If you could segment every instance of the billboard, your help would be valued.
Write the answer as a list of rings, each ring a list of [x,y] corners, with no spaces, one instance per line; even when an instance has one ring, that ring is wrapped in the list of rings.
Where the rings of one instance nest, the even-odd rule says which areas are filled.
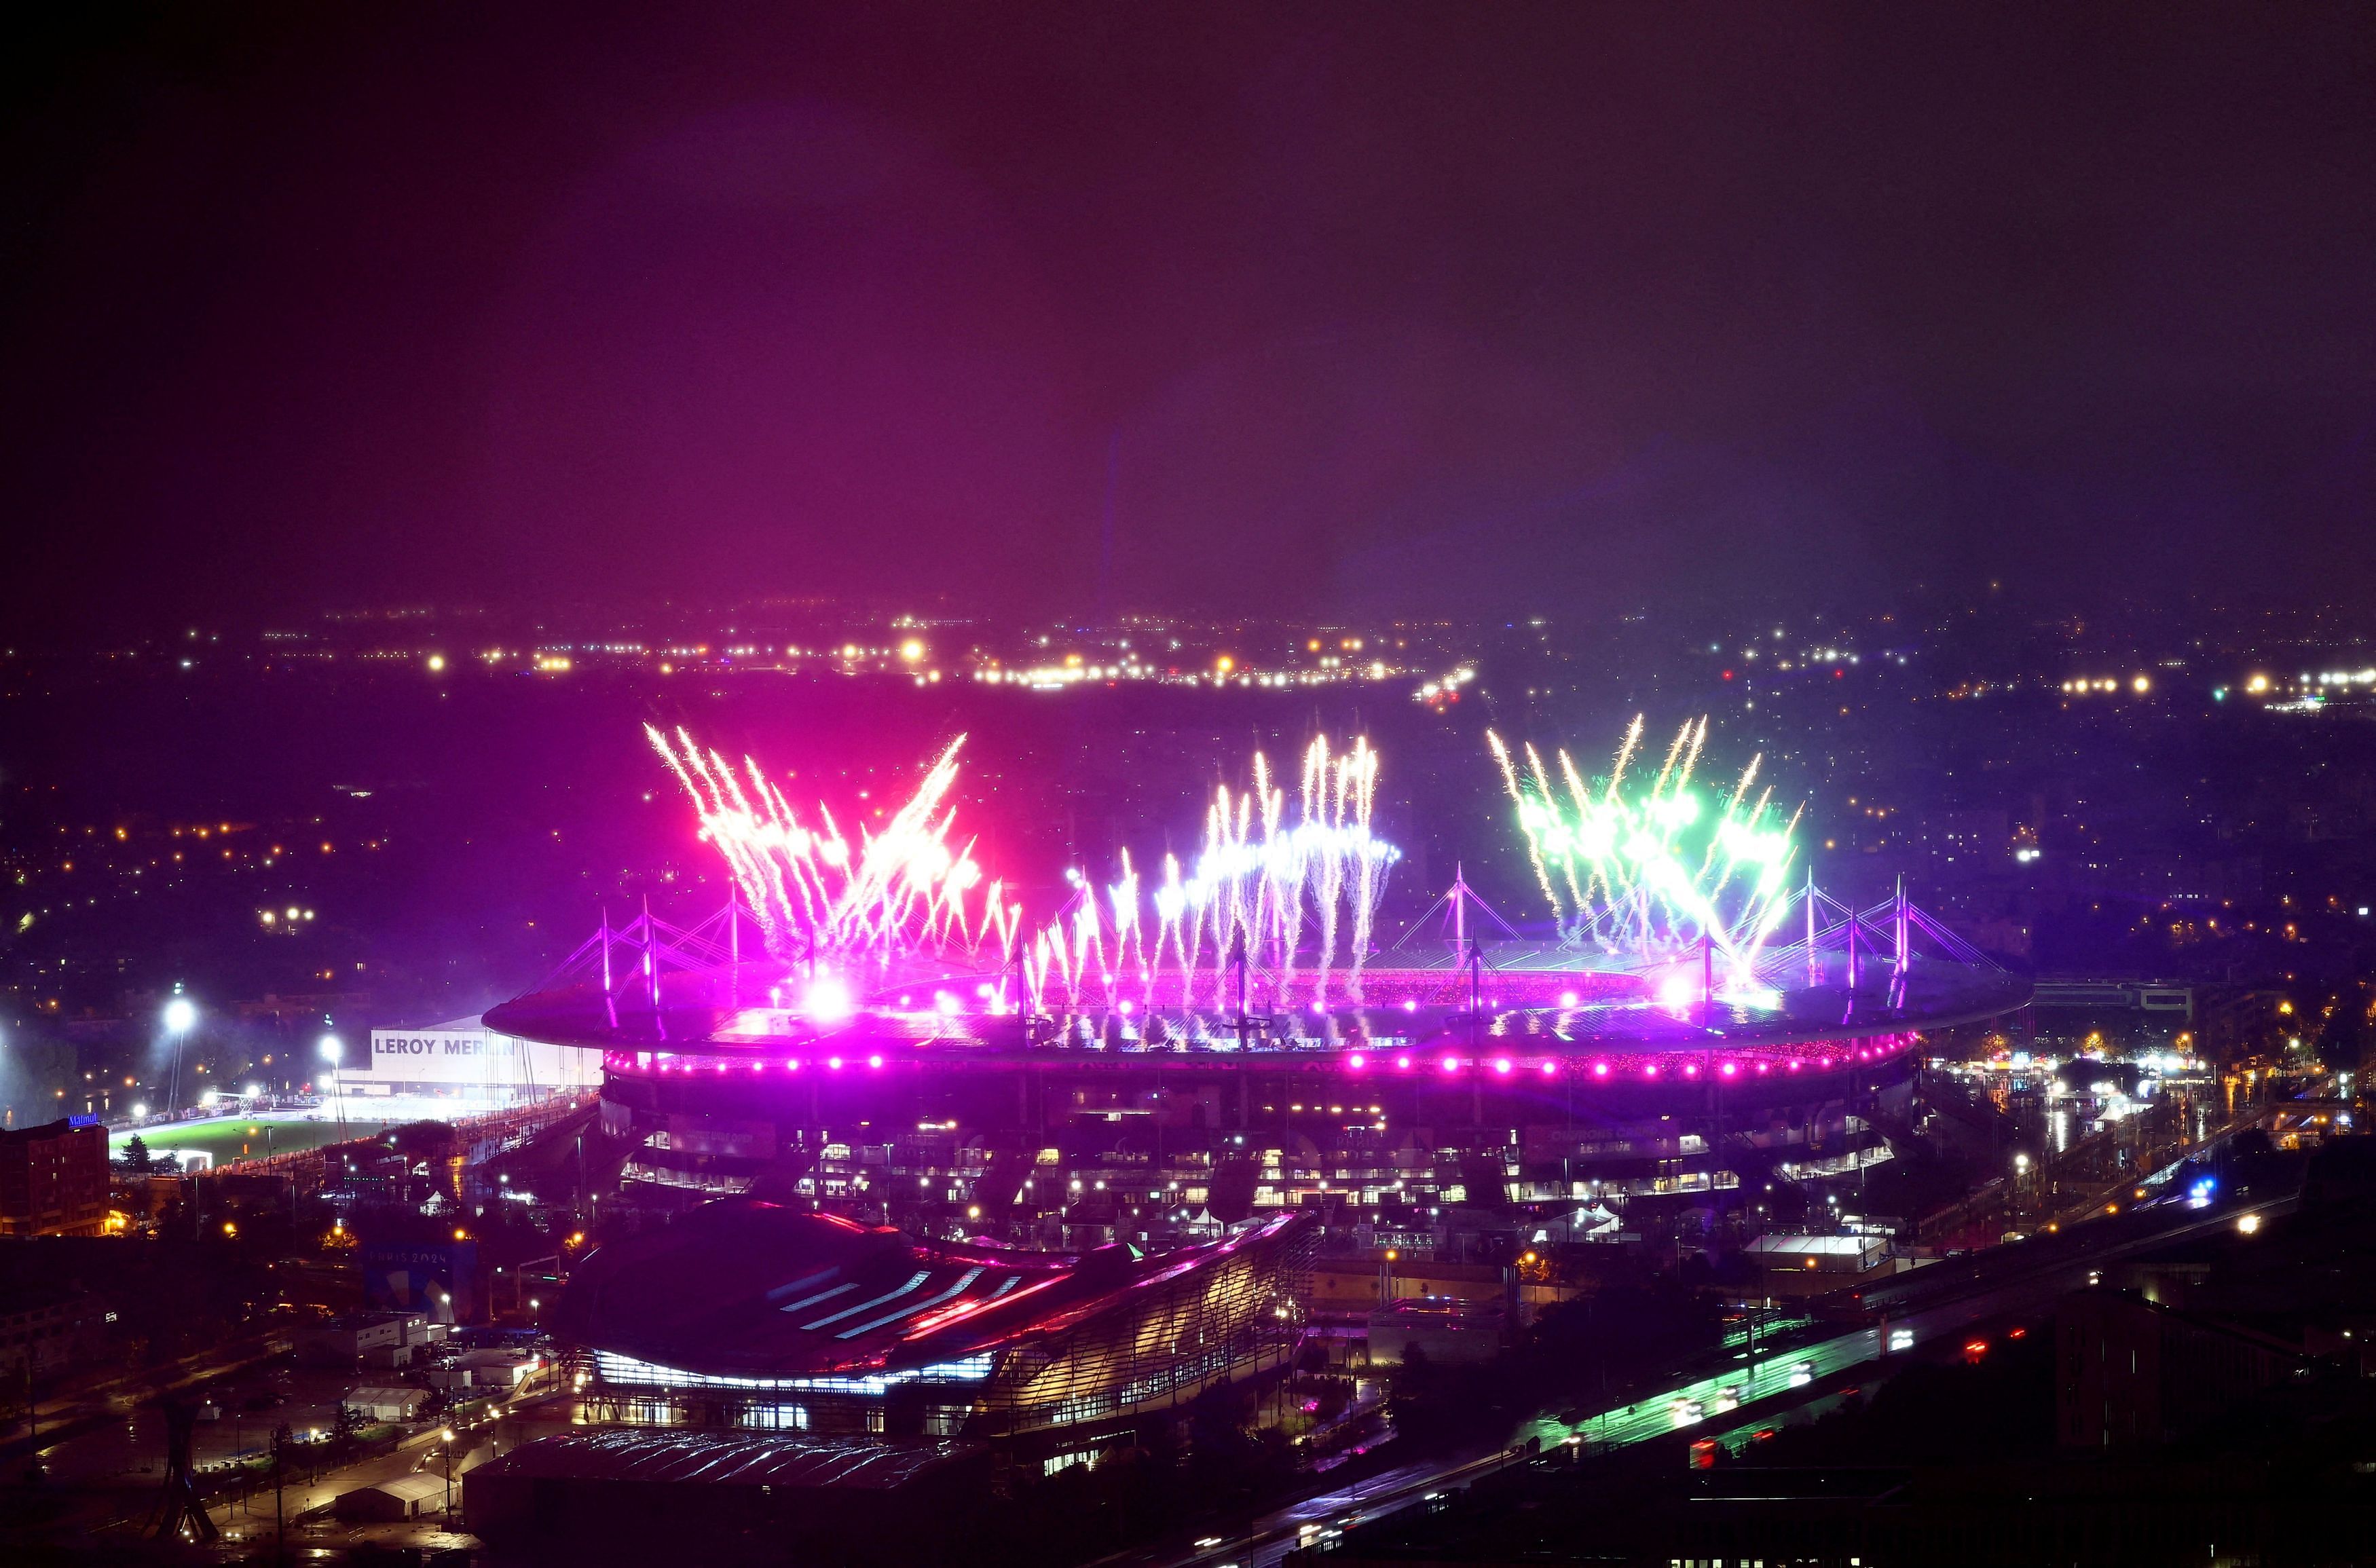
[[[366,1307],[423,1313],[435,1322],[460,1323],[471,1321],[476,1313],[475,1287],[478,1275],[476,1241],[462,1240],[449,1242],[375,1244],[363,1249],[360,1259]]]
[[[434,1089],[474,1089],[506,1098],[525,1093],[598,1087],[600,1081],[600,1053],[526,1040],[486,1028],[480,1019],[464,1019],[429,1027],[371,1029],[367,1061],[341,1065],[338,1077],[342,1087],[365,1089],[419,1086]]]

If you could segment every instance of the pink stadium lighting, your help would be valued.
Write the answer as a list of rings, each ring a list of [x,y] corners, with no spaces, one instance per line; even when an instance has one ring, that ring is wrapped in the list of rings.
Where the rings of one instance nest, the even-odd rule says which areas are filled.
[[[1727,1062],[1721,1065],[1721,1072],[1723,1075],[1728,1077],[1735,1075],[1738,1070],[1736,1063]]]
[[[847,984],[833,975],[822,975],[810,983],[803,996],[802,1010],[813,1020],[820,1022],[838,1022],[850,1017],[857,1011],[857,1004]]]
[[[843,1063],[841,1057],[834,1056],[827,1059],[826,1064],[830,1070],[838,1071],[841,1069]]]
[[[1397,1069],[1408,1070],[1411,1063],[1410,1059],[1407,1054],[1396,1057],[1396,1063]]]
[[[1445,1056],[1442,1062],[1442,1067],[1446,1072],[1452,1072],[1456,1070],[1458,1066],[1458,1060],[1452,1056]]]
[[[1606,1077],[1610,1072],[1609,1064],[1605,1062],[1596,1062],[1593,1066],[1594,1076]]]
[[[1494,1063],[1496,1074],[1506,1075],[1512,1071],[1513,1064],[1509,1058],[1501,1058]]]
[[[1348,1068],[1358,1071],[1365,1065],[1365,1058],[1361,1053],[1356,1052],[1348,1057]]]
[[[869,1067],[873,1069],[880,1069],[884,1064],[884,1058],[879,1053],[869,1056],[868,1063]]]

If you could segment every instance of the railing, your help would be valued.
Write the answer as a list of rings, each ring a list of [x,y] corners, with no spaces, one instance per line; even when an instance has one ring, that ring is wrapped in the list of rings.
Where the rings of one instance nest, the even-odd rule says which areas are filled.
[[[517,1146],[550,1126],[593,1103],[596,1096],[590,1092],[572,1097],[555,1097],[538,1104],[452,1120],[455,1145],[481,1159]],[[319,1188],[330,1157],[365,1150],[381,1151],[386,1146],[377,1135],[299,1151],[226,1162],[206,1173],[209,1176],[271,1174],[291,1177],[303,1187]]]

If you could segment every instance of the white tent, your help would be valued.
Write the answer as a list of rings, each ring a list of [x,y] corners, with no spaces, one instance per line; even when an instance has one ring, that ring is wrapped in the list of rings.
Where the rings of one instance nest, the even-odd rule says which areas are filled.
[[[363,1420],[385,1421],[404,1421],[415,1419],[429,1395],[423,1389],[408,1387],[362,1387],[350,1392],[341,1401],[341,1409]]]
[[[423,1473],[399,1477],[339,1495],[332,1506],[337,1518],[350,1522],[389,1522],[406,1520],[443,1511],[448,1488],[442,1472],[434,1475]]]

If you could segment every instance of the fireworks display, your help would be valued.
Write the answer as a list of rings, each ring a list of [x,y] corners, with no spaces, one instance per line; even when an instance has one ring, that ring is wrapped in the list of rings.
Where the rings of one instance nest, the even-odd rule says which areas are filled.
[[[1487,1015],[1545,1014],[1548,1039],[1629,1040],[1653,1055],[1718,1016],[1729,1037],[1778,1020],[1784,992],[1832,989],[1843,1018],[2002,973],[1904,898],[1860,911],[1799,883],[1798,808],[1778,809],[1754,759],[1729,781],[1702,778],[1708,720],[1684,723],[1654,763],[1637,717],[1604,775],[1587,778],[1569,754],[1487,736],[1561,941],[1548,945],[1504,926],[1507,945],[1373,951],[1373,927],[1398,850],[1374,831],[1381,757],[1366,740],[1311,742],[1291,779],[1256,752],[1244,785],[1218,784],[1205,805],[1201,843],[1193,854],[1146,861],[1124,852],[1106,877],[1066,872],[1067,887],[1028,920],[1012,882],[987,875],[971,837],[957,834],[960,736],[931,761],[904,802],[845,826],[825,804],[803,816],[752,759],[735,763],[681,731],[646,732],[699,811],[700,835],[721,853],[778,969],[764,981],[767,1006],[733,1002],[736,1040],[839,1030],[866,1014],[918,1039],[985,1039],[968,1020],[1023,1016],[1017,1036],[1028,1044],[1125,1050],[1277,1048],[1296,1043],[1358,1050],[1444,1027],[1476,1028]],[[647,932],[640,940],[653,1009],[660,993]],[[1804,912],[1804,946],[1768,941]],[[606,998],[612,987],[608,927],[599,947]],[[1435,902],[1463,909],[1465,881]],[[1917,962],[1918,935],[1934,956]]]
[[[1372,832],[1379,754],[1360,740],[1340,754],[1320,739],[1308,747],[1293,798],[1257,753],[1248,790],[1220,786],[1206,809],[1203,845],[1189,866],[1166,854],[1158,878],[1146,878],[1125,851],[1114,880],[1101,885],[1073,873],[1074,896],[1049,922],[1027,935],[1021,906],[955,836],[958,738],[938,756],[907,802],[877,831],[861,826],[854,842],[825,805],[805,822],[752,759],[741,762],[647,725],[647,737],[697,805],[701,835],[722,854],[776,958],[796,960],[873,960],[915,956],[997,974],[993,1007],[1006,1007],[1012,970],[1035,1011],[1219,1008],[1236,1001],[1239,959],[1249,1001],[1325,1004],[1335,980],[1357,1002],[1374,916],[1396,850]]]
[[[1638,959],[1675,958],[1706,943],[1734,983],[1753,984],[1758,954],[1788,909],[1798,809],[1782,820],[1773,806],[1771,787],[1758,788],[1755,757],[1728,790],[1708,790],[1695,779],[1706,737],[1705,718],[1681,727],[1654,774],[1638,765],[1644,724],[1638,716],[1630,726],[1606,778],[1587,782],[1563,750],[1550,766],[1530,743],[1515,756],[1496,734],[1487,738],[1515,808],[1538,881],[1568,941]]]
[[[1252,787],[1240,792],[1219,785],[1206,812],[1202,847],[1189,868],[1169,854],[1152,885],[1125,853],[1116,880],[1101,888],[1083,878],[1066,911],[1033,937],[1025,956],[1026,984],[1036,1004],[1048,1008],[1223,1009],[1239,1000],[1233,970],[1241,957],[1246,997],[1265,1004],[1325,1007],[1341,965],[1344,999],[1358,1003],[1373,917],[1396,850],[1372,831],[1379,758],[1364,739],[1336,754],[1324,737],[1306,749],[1294,805],[1260,753],[1253,757]]]
[[[963,736],[949,742],[909,798],[878,831],[860,825],[855,843],[822,803],[812,825],[802,821],[778,788],[747,757],[739,768],[720,754],[698,747],[682,729],[672,737],[647,724],[647,736],[697,805],[701,835],[721,852],[775,957],[813,961],[827,956],[890,957],[919,951],[1004,957],[1014,946],[1020,913],[998,880],[985,881],[969,840],[954,839],[956,807],[950,802]]]

